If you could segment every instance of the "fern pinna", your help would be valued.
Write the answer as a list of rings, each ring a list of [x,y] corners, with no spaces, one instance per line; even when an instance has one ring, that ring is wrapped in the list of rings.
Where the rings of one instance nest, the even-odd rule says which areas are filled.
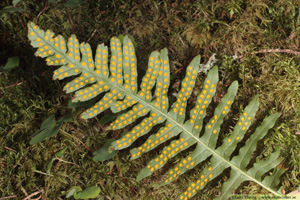
[[[222,173],[225,169],[230,168],[230,178],[224,183],[221,194],[216,199],[227,199],[240,184],[245,181],[253,181],[275,195],[281,195],[278,186],[280,182],[279,178],[285,170],[276,168],[282,161],[279,157],[278,149],[267,158],[250,165],[251,155],[255,151],[258,141],[263,138],[274,124],[279,114],[273,114],[266,118],[239,150],[238,155],[232,155],[238,144],[244,137],[246,132],[253,121],[259,104],[257,95],[244,110],[234,128],[233,132],[218,145],[219,132],[224,118],[228,113],[236,95],[239,83],[233,82],[215,110],[213,116],[206,125],[202,122],[206,114],[206,110],[215,93],[218,80],[218,68],[214,67],[210,70],[204,83],[203,88],[194,106],[191,110],[188,119],[186,115],[187,101],[191,95],[200,66],[200,55],[196,56],[187,67],[185,77],[181,84],[181,88],[177,95],[177,99],[170,107],[167,94],[170,82],[169,62],[167,49],[152,52],[149,58],[147,71],[139,87],[137,81],[137,62],[132,41],[126,36],[121,40],[116,37],[111,38],[110,45],[110,62],[109,60],[108,47],[103,44],[98,45],[94,58],[90,45],[84,42],[80,44],[74,34],[66,41],[61,35],[55,36],[51,30],[43,31],[33,23],[28,23],[28,35],[33,47],[38,48],[36,55],[46,59],[48,65],[61,66],[54,73],[54,79],[62,79],[72,76],[77,76],[63,88],[67,93],[76,92],[72,102],[87,101],[103,93],[103,98],[81,115],[83,119],[92,118],[107,109],[111,109],[113,113],[124,112],[109,126],[111,130],[120,129],[135,122],[137,118],[142,118],[141,122],[110,145],[112,150],[119,150],[129,147],[139,138],[149,133],[154,126],[161,124],[161,128],[154,134],[150,135],[144,144],[131,150],[131,159],[136,159],[167,141],[172,140],[169,145],[165,146],[158,156],[150,161],[148,165],[137,176],[138,181],[148,176],[165,165],[168,161],[179,153],[189,148],[194,150],[170,170],[162,185],[173,181],[187,171],[192,169],[209,158],[210,164],[202,173],[200,177],[189,185],[186,190],[177,199],[187,199],[193,196],[209,182]]]

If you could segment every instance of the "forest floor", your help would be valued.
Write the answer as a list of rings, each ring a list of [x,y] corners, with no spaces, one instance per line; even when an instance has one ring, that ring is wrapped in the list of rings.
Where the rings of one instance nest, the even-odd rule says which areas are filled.
[[[137,44],[136,51],[138,63],[139,81],[145,72],[149,55],[153,51],[167,47],[169,52],[171,75],[178,74],[177,78],[172,80],[171,85],[182,79],[186,67],[194,56],[201,54],[201,63],[205,64],[214,53],[216,55],[220,78],[218,94],[226,94],[226,88],[236,79],[239,83],[239,90],[231,111],[241,112],[255,95],[259,95],[260,105],[256,117],[259,122],[266,116],[276,111],[282,114],[273,128],[259,144],[254,161],[264,158],[276,149],[281,149],[280,157],[284,159],[279,167],[287,169],[280,179],[283,192],[288,193],[298,189],[300,182],[300,8],[299,0],[224,0],[220,1],[206,0],[199,1],[187,0],[178,1],[164,0],[120,0],[105,1],[97,0],[88,0],[73,7],[65,7],[67,0],[47,1],[34,0],[30,1],[21,0],[12,12],[0,12],[0,65],[5,65],[9,57],[18,56],[20,60],[19,66],[11,71],[0,73],[0,199],[31,199],[27,196],[41,199],[65,199],[66,192],[73,186],[84,187],[98,185],[101,189],[100,195],[95,199],[156,199],[174,199],[187,187],[189,180],[195,180],[204,164],[173,182],[162,187],[153,187],[160,182],[167,170],[160,170],[153,175],[139,182],[135,179],[139,171],[155,156],[157,152],[151,152],[137,160],[130,161],[129,149],[123,150],[109,161],[97,162],[92,160],[92,153],[101,148],[107,139],[120,137],[119,133],[104,131],[108,124],[101,124],[102,114],[90,120],[80,120],[82,109],[77,111],[70,122],[64,123],[58,134],[35,145],[28,144],[32,135],[39,130],[43,121],[53,114],[58,118],[70,110],[67,105],[73,94],[66,94],[62,89],[67,81],[52,80],[52,75],[56,67],[47,66],[45,60],[34,56],[35,50],[30,44],[28,37],[27,23],[33,21],[43,29],[50,29],[66,38],[75,33],[80,42],[88,42],[94,51],[99,43],[109,44],[110,37],[122,34],[132,36]],[[228,172],[215,179],[197,195],[193,199],[212,199],[221,192],[222,183],[228,179]],[[245,182],[234,192],[238,194],[266,194],[267,192],[254,183]],[[50,174],[46,173],[47,165],[57,152],[68,147],[61,161],[55,161]],[[11,0],[1,0],[0,9],[13,4]],[[233,127],[223,130],[224,136]],[[205,73],[198,76],[203,81]]]

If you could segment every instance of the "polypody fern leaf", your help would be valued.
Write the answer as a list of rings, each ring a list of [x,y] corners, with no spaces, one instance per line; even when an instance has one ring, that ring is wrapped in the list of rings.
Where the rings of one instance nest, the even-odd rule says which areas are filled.
[[[219,104],[215,109],[214,114],[206,125],[203,120],[206,116],[206,110],[215,94],[218,81],[218,68],[214,67],[210,70],[204,83],[203,88],[190,112],[187,118],[187,102],[193,90],[200,65],[200,56],[196,56],[187,67],[185,77],[181,83],[181,88],[177,95],[177,99],[170,107],[167,93],[170,83],[169,62],[167,49],[152,52],[149,58],[148,68],[139,86],[137,79],[137,64],[134,47],[132,42],[126,35],[121,42],[116,36],[111,39],[110,46],[110,54],[107,46],[103,44],[98,46],[94,56],[89,44],[83,43],[79,44],[78,40],[74,34],[66,41],[61,35],[55,36],[50,30],[44,31],[34,24],[29,22],[28,27],[29,31],[28,35],[33,47],[38,48],[36,55],[46,59],[48,65],[61,66],[54,73],[53,79],[62,79],[72,76],[77,76],[63,88],[67,93],[76,92],[73,101],[86,101],[104,93],[103,97],[97,103],[82,114],[83,119],[91,118],[110,108],[114,113],[123,112],[110,126],[111,130],[121,129],[141,118],[140,122],[120,138],[111,144],[111,149],[120,150],[131,146],[136,140],[150,132],[154,126],[161,125],[158,131],[148,137],[142,145],[131,150],[131,159],[136,159],[167,141],[171,140],[168,146],[165,146],[157,157],[151,160],[138,176],[137,180],[143,179],[162,167],[172,158],[186,149],[194,149],[190,154],[175,165],[168,173],[167,177],[162,184],[166,184],[175,180],[182,174],[207,160],[211,161],[210,165],[203,171],[198,179],[193,181],[178,199],[187,199],[193,196],[226,169],[230,167],[230,178],[224,183],[221,194],[216,199],[227,199],[240,184],[245,181],[253,181],[275,195],[282,195],[277,190],[280,175],[285,171],[276,169],[271,173],[267,173],[278,166],[283,159],[278,159],[279,154],[278,150],[263,160],[250,165],[250,158],[256,148],[257,142],[265,136],[270,128],[272,128],[279,114],[273,114],[266,118],[239,150],[239,154],[234,156],[234,152],[252,123],[259,105],[258,95],[253,99],[241,115],[233,131],[221,144],[217,145],[221,126],[225,117],[229,111],[238,90],[238,82],[233,82]]]

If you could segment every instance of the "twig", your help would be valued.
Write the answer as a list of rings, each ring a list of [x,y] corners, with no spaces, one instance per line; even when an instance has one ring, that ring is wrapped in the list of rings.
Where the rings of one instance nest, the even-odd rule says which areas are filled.
[[[28,194],[25,189],[21,186],[21,190],[27,198]]]
[[[34,199],[29,199],[32,200],[39,200],[43,197],[42,196],[41,194],[40,196]]]
[[[38,19],[42,13],[46,10],[47,6],[47,0],[45,0],[45,5],[43,9],[42,8],[42,12],[41,10],[36,18],[36,24],[38,20]]]
[[[19,16],[20,15],[17,15],[18,19],[21,24],[23,28],[25,28],[24,24],[21,20]]]
[[[27,81],[25,81],[23,82],[15,83],[11,85],[4,87],[4,89],[6,89],[20,85],[24,83],[25,82]]]
[[[0,200],[8,199],[12,198],[16,198],[18,196],[16,195],[12,195],[14,196],[1,197]]]
[[[81,140],[74,136],[70,134],[63,130],[61,130],[64,134],[68,135],[68,136],[73,138],[79,142],[87,149],[92,152],[93,152],[89,147],[84,144]]]
[[[98,29],[95,29],[88,40],[87,41],[86,43],[88,43],[92,37],[93,37],[97,30]]]
[[[43,189],[40,190],[31,194],[22,200],[30,200],[31,198],[32,197],[38,194],[43,192]]]
[[[78,164],[67,161],[64,160],[57,157],[55,159],[60,161],[61,162],[69,164],[72,164],[80,168],[80,166]]]
[[[45,173],[41,171],[37,170],[34,170],[34,172],[48,176],[54,176],[51,174]]]
[[[25,81],[23,82],[15,83],[11,85],[4,87],[4,89],[1,89],[0,87],[0,94],[3,95],[1,94],[5,91],[3,90],[9,88],[23,84],[25,82],[27,81]]]
[[[67,13],[72,27],[73,33],[74,34],[75,34],[75,30],[74,25],[69,12],[69,10],[67,7]]]
[[[124,181],[126,185],[130,187],[131,191],[132,191],[136,194],[138,193],[133,189],[134,188],[130,186],[126,178],[123,178],[123,183]]]
[[[294,54],[300,57],[300,52],[294,51],[295,50],[285,49],[264,49],[257,51],[241,55],[236,58],[240,59],[246,56],[247,55],[253,55],[261,53],[277,53],[277,52],[281,53],[285,53]]]
[[[5,146],[5,149],[12,151],[16,153],[18,152],[10,148]]]
[[[17,164],[18,166],[23,157],[23,154],[18,161],[13,167],[12,169],[15,169],[13,168],[17,167]]]

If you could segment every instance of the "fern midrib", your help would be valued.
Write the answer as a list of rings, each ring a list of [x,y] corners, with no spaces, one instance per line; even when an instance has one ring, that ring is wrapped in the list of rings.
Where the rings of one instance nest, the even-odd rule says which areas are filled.
[[[189,131],[182,125],[172,118],[170,117],[165,113],[161,111],[155,107],[151,104],[140,98],[139,95],[134,95],[136,94],[131,93],[124,88],[116,85],[108,79],[108,80],[101,77],[93,70],[88,70],[86,68],[80,67],[80,63],[75,62],[69,59],[66,55],[67,52],[65,53],[58,52],[53,46],[44,40],[44,42],[53,47],[54,52],[60,54],[70,63],[77,65],[83,71],[80,73],[87,72],[92,73],[96,80],[105,82],[113,88],[117,89],[122,92],[123,92],[127,95],[134,96],[137,100],[138,98],[138,102],[149,107],[153,110],[162,115],[167,119],[171,121],[187,133],[193,138],[200,144],[210,151],[211,153],[221,160],[226,163],[234,169],[242,174],[247,177],[254,182],[258,184],[272,193],[278,196],[282,196],[281,195],[272,189],[266,186],[262,183],[251,176],[249,175],[238,167],[233,164],[229,161],[225,159],[208,146],[197,137]]]

